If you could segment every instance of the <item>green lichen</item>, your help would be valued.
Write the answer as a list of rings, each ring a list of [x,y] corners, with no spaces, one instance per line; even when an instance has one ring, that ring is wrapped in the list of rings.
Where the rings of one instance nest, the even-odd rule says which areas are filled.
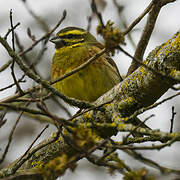
[[[105,41],[105,47],[110,51],[113,56],[115,52],[115,49],[118,49],[118,45],[121,44],[125,44],[124,41],[124,36],[122,32],[116,27],[113,27],[114,23],[110,21],[109,20],[105,26],[104,26],[101,24],[98,25],[97,29],[97,33],[103,36],[103,37]]]
[[[155,180],[155,177],[154,177],[150,175],[148,175],[148,171],[144,168],[140,168],[142,169],[133,170],[125,173],[123,179],[124,180],[143,180],[141,179],[150,180]]]

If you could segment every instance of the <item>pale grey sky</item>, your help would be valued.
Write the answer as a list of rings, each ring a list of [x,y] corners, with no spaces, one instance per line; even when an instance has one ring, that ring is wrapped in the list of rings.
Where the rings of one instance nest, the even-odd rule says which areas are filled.
[[[87,0],[26,0],[37,15],[38,15],[48,23],[52,27],[55,25],[61,16],[64,9],[67,9],[67,17],[61,26],[61,28],[67,26],[78,26],[83,28],[87,28],[87,18],[91,13],[90,6]],[[14,24],[20,21],[21,25],[16,30],[22,40],[26,42],[27,48],[31,43],[26,32],[27,28],[31,27],[32,32],[39,38],[43,33],[38,24],[27,11],[23,4],[20,0],[0,0],[0,35],[4,35],[10,26],[9,19],[9,12],[11,8],[13,11],[13,16]],[[145,54],[145,58],[149,52],[157,46],[165,42],[180,29],[180,1],[178,0],[175,2],[168,5],[163,8],[160,14],[155,28]],[[152,127],[166,131],[167,131],[170,123],[169,120],[171,117],[171,106],[176,105],[177,110],[180,110],[180,100],[175,99],[162,105],[153,110],[147,112],[140,117],[144,118],[153,113],[157,115],[147,123]],[[95,171],[96,167],[91,166],[86,169],[84,167],[85,161],[79,166],[79,170],[72,174],[69,172],[63,176],[64,179],[70,179],[77,180],[81,178],[86,180],[107,179],[119,180],[122,176],[117,173],[115,176],[109,176],[106,171]],[[145,9],[150,1],[148,0],[123,0],[118,2],[120,2],[124,5],[126,5],[124,10],[126,18],[129,24]],[[180,168],[179,162],[180,158],[178,154],[177,146],[173,146],[177,148],[167,148],[160,153],[158,152],[150,155],[153,159],[162,163],[168,167],[175,167]],[[18,146],[16,149],[10,150],[9,157],[12,160],[20,156],[26,149],[39,131],[37,126],[33,131],[33,136],[31,137],[26,136],[21,142],[18,142]],[[110,19],[114,21],[117,26],[119,21],[116,9],[115,9],[111,0],[107,0],[107,6],[102,14],[105,22]],[[119,53],[114,57],[121,73],[126,73],[131,60],[121,53]],[[0,73],[0,82],[2,88],[13,82],[12,78],[10,74],[10,70]],[[49,48],[45,55],[47,59],[46,64],[41,64],[41,68],[47,69],[50,65],[51,59],[54,52],[53,45],[49,42]],[[137,45],[138,41],[146,20],[146,16],[141,23],[135,28],[135,32],[132,35]],[[9,58],[6,52],[0,45],[0,51],[1,57],[0,68]],[[14,89],[10,89],[0,93],[0,98],[6,97],[14,93]],[[6,142],[5,138],[7,135],[8,131],[6,130],[0,132],[0,138],[3,142],[4,146]],[[134,50],[127,40],[127,46],[123,47],[133,56]],[[96,19],[92,24],[91,32],[99,39],[95,32],[95,27],[97,23]],[[162,99],[174,93],[171,89],[160,99]],[[53,132],[54,128],[52,126],[46,134],[46,138]],[[11,126],[12,117],[9,117],[6,127]],[[48,74],[46,70],[41,72],[43,76]],[[169,158],[167,155],[170,151],[173,156]],[[123,159],[127,158],[127,156],[122,155]],[[92,174],[91,170],[97,173]],[[43,125],[39,125],[42,130]],[[176,156],[177,160],[175,162],[174,160]],[[76,109],[72,109],[73,113]],[[19,126],[23,127],[23,123]]]

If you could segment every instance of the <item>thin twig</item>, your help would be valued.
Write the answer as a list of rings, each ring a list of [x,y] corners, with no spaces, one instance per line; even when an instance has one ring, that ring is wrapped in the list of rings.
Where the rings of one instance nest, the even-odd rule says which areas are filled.
[[[5,119],[4,118],[7,112],[7,108],[6,107],[1,115],[0,113],[0,128],[5,124],[7,120]]]
[[[45,39],[49,38],[49,37],[61,24],[64,20],[66,16],[67,12],[66,14],[66,10],[63,11],[63,15],[62,17],[54,27],[52,30],[47,33],[37,40],[29,47],[22,52],[21,52],[17,55],[21,56],[32,50],[38,43]],[[12,60],[9,60],[7,63],[0,68],[0,72],[1,72],[7,68],[12,62]]]
[[[103,49],[96,54],[90,58],[87,60],[89,61],[87,61],[71,71],[65,74],[59,78],[55,80],[54,79],[51,83],[51,85],[63,80],[64,79],[74,74],[75,73],[79,72],[81,70],[94,61],[108,51],[106,50],[108,49],[103,48],[105,49]]]
[[[39,108],[49,117],[53,119],[54,123],[59,130],[59,126],[63,125],[64,126],[70,126],[74,127],[77,126],[74,122],[67,120],[63,118],[60,118],[53,114],[49,111],[45,104],[36,104],[38,105],[38,109]]]
[[[123,33],[125,35],[129,33],[142,19],[151,9],[153,5],[153,2],[151,2],[148,6],[139,17],[134,20],[131,24]]]
[[[16,111],[22,111],[36,115],[42,115],[46,116],[48,115],[44,112],[33,109],[27,108],[28,107],[14,105],[11,103],[0,103],[0,107],[1,106],[12,109]]]
[[[148,117],[144,119],[146,120],[144,120],[137,125],[136,128],[132,129],[134,130],[130,132],[123,140],[123,142],[126,142],[127,138],[132,134],[135,133],[133,134],[137,135],[135,134],[137,129],[143,125],[144,125],[146,121],[155,116],[154,114],[153,114]]]
[[[176,94],[168,97],[169,98],[166,98],[161,101],[157,103],[155,103],[147,107],[144,107],[134,112],[129,118],[130,119],[132,119],[138,115],[141,114],[146,111],[154,108],[167,101],[175,97],[180,95],[180,92]]]
[[[2,156],[0,160],[0,162],[1,164],[4,160],[8,152],[12,139],[14,133],[18,123],[19,123],[19,121],[22,116],[24,112],[22,111],[19,115],[15,122],[14,126],[13,126],[8,138],[8,142]],[[28,103],[25,105],[27,106],[30,104]]]
[[[113,0],[113,2],[118,11],[120,24],[121,24],[125,27],[123,28],[126,29],[128,28],[127,23],[126,17],[123,15],[123,11],[124,7],[123,5],[119,5],[117,1],[118,0]],[[127,36],[134,49],[136,48],[136,43],[134,41],[132,36],[130,32],[127,34]],[[124,32],[122,33],[125,35],[126,35]]]
[[[159,71],[158,71],[150,67],[146,64],[144,63],[139,59],[135,57],[134,57],[126,51],[121,47],[120,46],[118,47],[120,51],[121,51],[126,55],[132,59],[134,60],[132,61],[136,61],[136,63],[143,66],[154,73],[155,74],[163,78],[163,77],[166,78],[173,80],[177,82],[180,82],[180,80],[169,75],[164,73],[165,72]]]
[[[22,93],[22,90],[17,80],[15,75],[14,70],[15,59],[13,58],[11,66],[11,74],[13,78],[15,85],[16,83],[17,91],[19,91],[19,93]],[[12,48],[15,53],[15,45],[14,36],[15,38],[13,25],[12,12],[12,8],[10,11],[10,21],[12,32]]]
[[[170,88],[176,91],[179,91],[180,90],[180,86],[178,87],[172,87]]]
[[[130,66],[128,70],[127,76],[129,75],[136,70],[139,66],[139,65],[134,59],[140,59],[138,60],[143,61],[144,52],[145,52],[147,46],[152,33],[158,16],[162,6],[161,1],[157,1],[159,2],[153,2],[153,6],[150,4],[152,7],[151,12],[150,10],[146,25],[145,26],[142,34],[137,46],[134,56],[134,58]]]
[[[97,159],[99,158],[93,155],[89,155],[86,157],[88,161],[98,166],[106,167],[112,169],[113,171],[116,170],[120,173],[122,174],[126,173],[125,172],[124,168],[125,169],[130,171],[131,170],[124,162],[123,166],[121,163],[121,166],[116,166],[116,164],[111,163],[104,160],[99,161],[101,160]]]
[[[2,72],[8,68],[12,62],[12,60],[9,60],[9,61],[0,67],[0,72]]]
[[[9,29],[7,33],[5,34],[4,39],[7,39],[8,35],[20,25],[19,21],[13,28]]]
[[[105,27],[103,21],[102,16],[100,12],[98,12],[97,7],[95,1],[96,0],[92,0],[91,5],[92,12],[96,14],[100,24],[103,26],[101,27]]]
[[[64,95],[58,91],[58,90],[51,86],[49,82],[40,78],[41,77],[37,75],[32,72],[22,61],[20,57],[16,54],[5,40],[0,36],[0,40],[1,44],[5,47],[10,56],[15,59],[16,62],[19,66],[22,71],[26,73],[25,74],[39,84],[41,84],[47,89],[53,93],[53,94],[58,96],[68,103],[72,105],[72,106],[76,106],[83,109],[86,108],[92,107],[93,105],[88,102],[84,101],[77,100],[73,98],[69,98]],[[24,96],[24,93],[23,94]]]
[[[174,110],[175,109],[173,105],[172,108],[172,116],[170,122],[171,120],[170,133],[174,132],[173,131],[174,120],[176,113]]]
[[[14,86],[16,84],[14,83],[11,84],[5,87],[0,89],[0,91],[3,91],[8,89]],[[21,83],[23,83],[27,81],[22,79],[26,76],[24,75],[16,82]]]
[[[49,38],[49,37],[59,26],[64,20],[66,16],[67,12],[66,14],[66,10],[63,11],[63,16],[62,17],[52,30],[51,30],[43,36],[37,40],[28,48],[19,54],[19,56],[20,56],[32,50],[34,47],[35,46],[40,42],[45,39],[48,38]]]
[[[64,168],[66,169],[67,168],[72,164],[85,157],[86,157],[91,154],[98,149],[104,145],[107,141],[108,140],[103,140],[99,143],[97,144],[99,145],[96,145],[91,148],[85,152],[83,152],[81,151],[79,155],[78,153],[78,155],[73,157],[72,160],[68,161],[65,166]]]
[[[15,33],[15,36],[16,44],[19,49],[19,53],[23,52],[24,48],[25,47],[21,44],[20,39],[17,33]],[[26,54],[25,54],[21,55],[21,56],[24,62],[25,63],[30,66],[30,62],[29,61]],[[31,68],[32,67],[30,67],[30,68]]]
[[[146,158],[139,153],[135,152],[137,151],[129,150],[123,150],[123,151],[137,160],[143,162],[143,163],[148,165],[149,166],[156,168],[160,170],[160,172],[165,173],[167,169],[161,166],[156,162],[150,159]]]
[[[118,149],[120,150],[124,149],[131,150],[160,150],[164,148],[165,147],[170,146],[174,143],[178,141],[179,141],[180,137],[180,136],[177,136],[168,141],[164,143],[157,145],[152,144],[151,146],[141,146],[127,145],[123,145],[123,142],[120,146],[117,142],[117,145],[115,141],[114,144],[110,145],[108,144],[104,145],[108,148],[112,148],[116,150]]]
[[[28,4],[28,2],[26,1],[21,1],[25,3],[24,4],[26,8],[30,15],[31,14],[37,22],[39,25],[40,23],[40,25],[45,32],[49,32],[50,30],[48,25],[42,18],[37,15],[36,14],[31,8]]]
[[[57,132],[56,137],[52,138],[51,140],[44,143],[40,144],[36,147],[35,147],[22,158],[20,159],[22,160],[18,160],[15,164],[11,170],[8,175],[14,174],[30,157],[39,150],[56,141],[59,136],[59,132],[58,134]]]
[[[35,66],[39,64],[43,58],[43,56],[46,50],[47,50],[47,46],[46,45],[48,41],[46,40],[44,40],[42,44],[42,48],[40,49],[38,54],[36,58],[35,59],[34,64],[33,62],[33,66]]]
[[[37,136],[31,144],[26,151],[21,157],[19,160],[20,161],[26,156],[32,147],[35,143],[40,137],[49,126],[49,124],[47,124]]]
[[[86,27],[87,31],[89,31],[90,32],[92,20],[93,16],[93,12],[92,15],[88,17],[88,21],[87,19],[88,23],[87,28]]]
[[[52,100],[64,111],[69,118],[73,117],[72,116],[71,112],[70,111],[63,103],[58,101],[55,96],[52,96]]]

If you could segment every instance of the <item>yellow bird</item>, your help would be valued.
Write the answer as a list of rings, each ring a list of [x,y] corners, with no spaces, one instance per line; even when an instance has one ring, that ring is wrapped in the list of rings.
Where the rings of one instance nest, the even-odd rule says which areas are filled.
[[[63,80],[52,85],[59,91],[68,97],[72,97],[81,100],[92,102],[105,93],[113,87],[118,83],[119,83],[121,79],[117,68],[113,60],[106,54],[105,54],[100,57],[84,68],[78,72]],[[61,30],[56,34],[58,35],[50,40],[55,44],[56,51],[54,55],[51,67],[51,79],[52,81],[57,79],[63,75],[71,71],[88,60],[90,58],[99,52],[104,48],[102,44],[98,42],[94,36],[87,31],[83,29],[75,27],[68,27]]]

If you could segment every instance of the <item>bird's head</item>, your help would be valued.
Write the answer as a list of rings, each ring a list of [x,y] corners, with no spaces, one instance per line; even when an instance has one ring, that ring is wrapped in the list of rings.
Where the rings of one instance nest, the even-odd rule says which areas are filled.
[[[54,43],[55,43],[56,50],[57,49],[67,46],[71,46],[76,44],[87,43],[93,43],[97,42],[97,41],[94,36],[87,31],[83,29],[75,27],[67,27],[65,28],[60,30],[55,37],[53,37],[50,41]]]

